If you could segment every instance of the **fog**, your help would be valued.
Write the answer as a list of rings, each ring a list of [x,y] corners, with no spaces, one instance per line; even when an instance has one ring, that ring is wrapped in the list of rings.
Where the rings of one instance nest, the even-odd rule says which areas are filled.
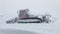
[[[3,29],[7,28],[16,29],[21,29],[35,32],[39,33],[48,34],[60,34],[60,14],[59,16],[60,12],[60,0],[0,0],[0,26],[1,24],[0,28]],[[30,9],[29,14],[34,15],[38,15],[47,14],[51,14],[53,18],[56,18],[56,22],[48,24],[42,23],[44,24],[4,24],[7,20],[17,17],[18,17],[18,15],[17,11],[22,9],[29,9],[29,11]]]

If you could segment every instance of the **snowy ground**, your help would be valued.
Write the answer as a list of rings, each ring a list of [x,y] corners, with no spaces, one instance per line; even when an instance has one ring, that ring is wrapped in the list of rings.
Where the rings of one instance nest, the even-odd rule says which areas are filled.
[[[37,24],[39,23],[31,24],[33,23],[29,24],[30,23],[24,24],[20,24],[22,23],[18,24],[19,23],[11,24],[6,24],[6,21],[10,19],[11,17],[11,19],[15,17],[14,15],[14,17],[11,15],[5,15],[7,14],[3,15],[5,14],[1,15],[0,20],[0,29],[18,29],[22,30],[29,31],[42,34],[60,34],[60,22],[58,18],[57,17],[57,21],[56,22],[47,24],[48,23],[43,23]],[[10,17],[10,18],[9,19],[9,17]]]

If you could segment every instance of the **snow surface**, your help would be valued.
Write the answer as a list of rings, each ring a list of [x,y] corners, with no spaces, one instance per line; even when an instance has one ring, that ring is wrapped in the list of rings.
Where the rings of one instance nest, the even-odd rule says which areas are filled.
[[[17,29],[29,31],[38,33],[43,34],[60,34],[60,23],[59,19],[60,20],[58,15],[58,19],[56,16],[57,19],[56,22],[47,24],[48,23],[43,23],[37,24],[39,23],[31,24],[33,23],[29,24],[30,23],[24,24],[20,24],[22,23],[18,24],[19,23],[12,24],[6,24],[6,21],[12,19],[16,17],[14,15],[10,15],[2,14],[0,18],[0,29]]]
[[[31,32],[22,30],[10,29],[1,29],[0,32],[0,34],[39,34],[37,33]]]

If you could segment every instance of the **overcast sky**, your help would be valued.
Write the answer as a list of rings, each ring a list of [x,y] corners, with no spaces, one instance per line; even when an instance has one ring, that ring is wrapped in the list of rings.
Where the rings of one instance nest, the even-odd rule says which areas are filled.
[[[3,12],[1,11],[9,13],[7,12],[17,12],[17,10],[24,9],[28,9],[26,8],[30,9],[31,13],[33,11],[34,13],[34,11],[38,12],[36,11],[41,12],[46,11],[44,12],[49,11],[47,12],[52,11],[59,10],[60,8],[60,1],[59,3],[60,0],[0,0],[0,12]]]

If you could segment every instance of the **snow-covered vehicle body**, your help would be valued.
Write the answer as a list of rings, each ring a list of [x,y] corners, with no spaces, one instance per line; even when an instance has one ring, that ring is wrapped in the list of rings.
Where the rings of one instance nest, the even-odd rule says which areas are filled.
[[[5,22],[10,23],[16,23],[14,22],[23,23],[38,23],[47,22],[47,24],[49,20],[45,17],[47,16],[42,16],[42,18],[38,18],[38,16],[30,15],[28,14],[29,10],[30,9],[23,9],[25,10],[21,10],[17,13],[20,13],[17,15],[19,16],[14,19],[7,21]]]

